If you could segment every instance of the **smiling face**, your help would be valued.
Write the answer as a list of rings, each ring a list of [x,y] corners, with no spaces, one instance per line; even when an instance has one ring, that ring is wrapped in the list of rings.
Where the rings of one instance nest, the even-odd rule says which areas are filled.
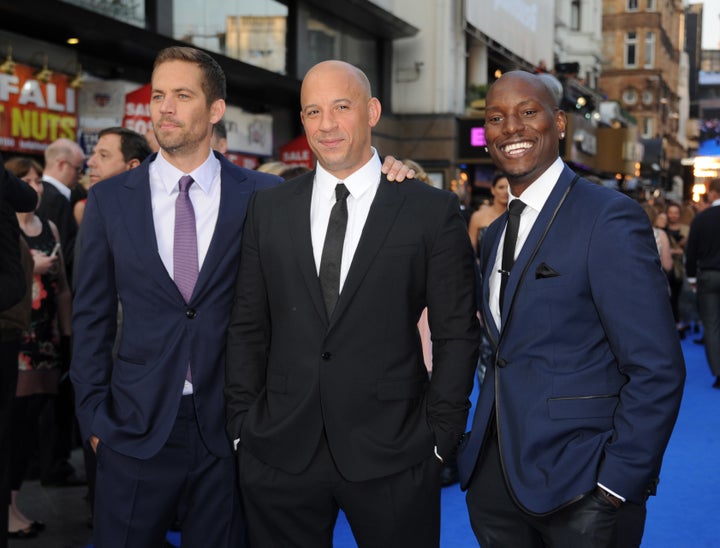
[[[225,103],[221,98],[209,104],[202,87],[203,72],[196,63],[179,60],[172,60],[160,64],[153,70],[150,110],[155,135],[160,146],[170,157],[184,158],[193,157],[201,162],[205,160],[210,149],[210,141],[213,124],[220,120],[225,111]]]
[[[318,64],[309,71],[303,81],[301,92],[301,118],[309,144],[322,167],[340,179],[344,179],[369,161],[372,156],[371,143],[371,128],[375,126],[380,118],[381,108],[379,101],[370,96],[370,86],[365,76],[356,67],[340,61],[327,61]]]
[[[558,108],[550,90],[540,78],[533,74],[517,71],[505,74],[491,86],[486,99],[486,111],[485,132],[489,152],[499,170],[507,175],[514,195],[518,196],[548,168],[559,156],[560,133],[565,131],[566,123],[565,113]]]

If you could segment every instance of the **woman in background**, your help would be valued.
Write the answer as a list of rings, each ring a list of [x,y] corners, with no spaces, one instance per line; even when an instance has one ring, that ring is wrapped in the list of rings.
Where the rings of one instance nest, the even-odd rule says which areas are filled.
[[[491,185],[492,201],[489,205],[483,204],[471,215],[468,230],[469,236],[474,250],[477,256],[479,254],[480,242],[485,231],[489,225],[507,210],[509,197],[508,184],[507,178],[501,173],[497,173],[493,178]]]
[[[69,336],[71,331],[71,295],[67,281],[60,245],[58,229],[51,221],[42,219],[34,213],[17,213],[19,225],[33,257],[32,307],[30,328],[22,333],[18,358],[18,379],[10,432],[11,446],[10,468],[11,500],[8,510],[8,529],[10,538],[25,538],[34,536],[45,528],[44,524],[26,517],[17,506],[17,496],[33,452],[38,446],[38,419],[57,393],[61,372],[60,361],[60,335]],[[43,186],[41,181],[42,169],[38,163],[28,158],[15,158],[5,163],[5,168],[33,187],[38,194],[38,206],[42,198]]]

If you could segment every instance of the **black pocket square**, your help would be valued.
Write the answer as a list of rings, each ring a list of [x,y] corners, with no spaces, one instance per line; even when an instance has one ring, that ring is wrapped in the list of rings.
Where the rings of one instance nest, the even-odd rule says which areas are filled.
[[[537,268],[535,274],[535,278],[538,279],[557,277],[561,275],[552,268],[543,262]]]

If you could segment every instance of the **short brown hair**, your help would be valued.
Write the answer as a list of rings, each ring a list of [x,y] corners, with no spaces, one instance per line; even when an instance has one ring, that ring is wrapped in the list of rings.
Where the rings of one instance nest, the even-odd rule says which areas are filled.
[[[204,77],[201,83],[204,92],[209,106],[218,99],[226,100],[226,77],[222,69],[215,59],[203,51],[195,48],[183,46],[173,46],[164,49],[159,52],[155,59],[153,67],[153,71],[161,64],[171,61],[183,61],[197,64],[202,71]]]

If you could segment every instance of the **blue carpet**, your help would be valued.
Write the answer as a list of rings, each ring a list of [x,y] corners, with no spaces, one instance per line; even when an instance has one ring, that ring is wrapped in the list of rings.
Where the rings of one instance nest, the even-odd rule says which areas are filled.
[[[720,544],[711,516],[720,505],[720,480],[718,476],[720,453],[720,391],[711,387],[714,378],[710,374],[702,345],[694,344],[691,334],[682,344],[687,366],[687,378],[684,396],[679,418],[665,456],[658,494],[648,501],[648,514],[642,548],[714,548]],[[468,548],[477,546],[469,522],[463,494],[457,485],[442,489],[441,548]],[[356,548],[356,544],[345,517],[341,511],[334,533],[334,548]],[[179,533],[168,533],[168,541],[174,546],[180,546]],[[472,397],[473,402],[477,396],[477,386]]]

